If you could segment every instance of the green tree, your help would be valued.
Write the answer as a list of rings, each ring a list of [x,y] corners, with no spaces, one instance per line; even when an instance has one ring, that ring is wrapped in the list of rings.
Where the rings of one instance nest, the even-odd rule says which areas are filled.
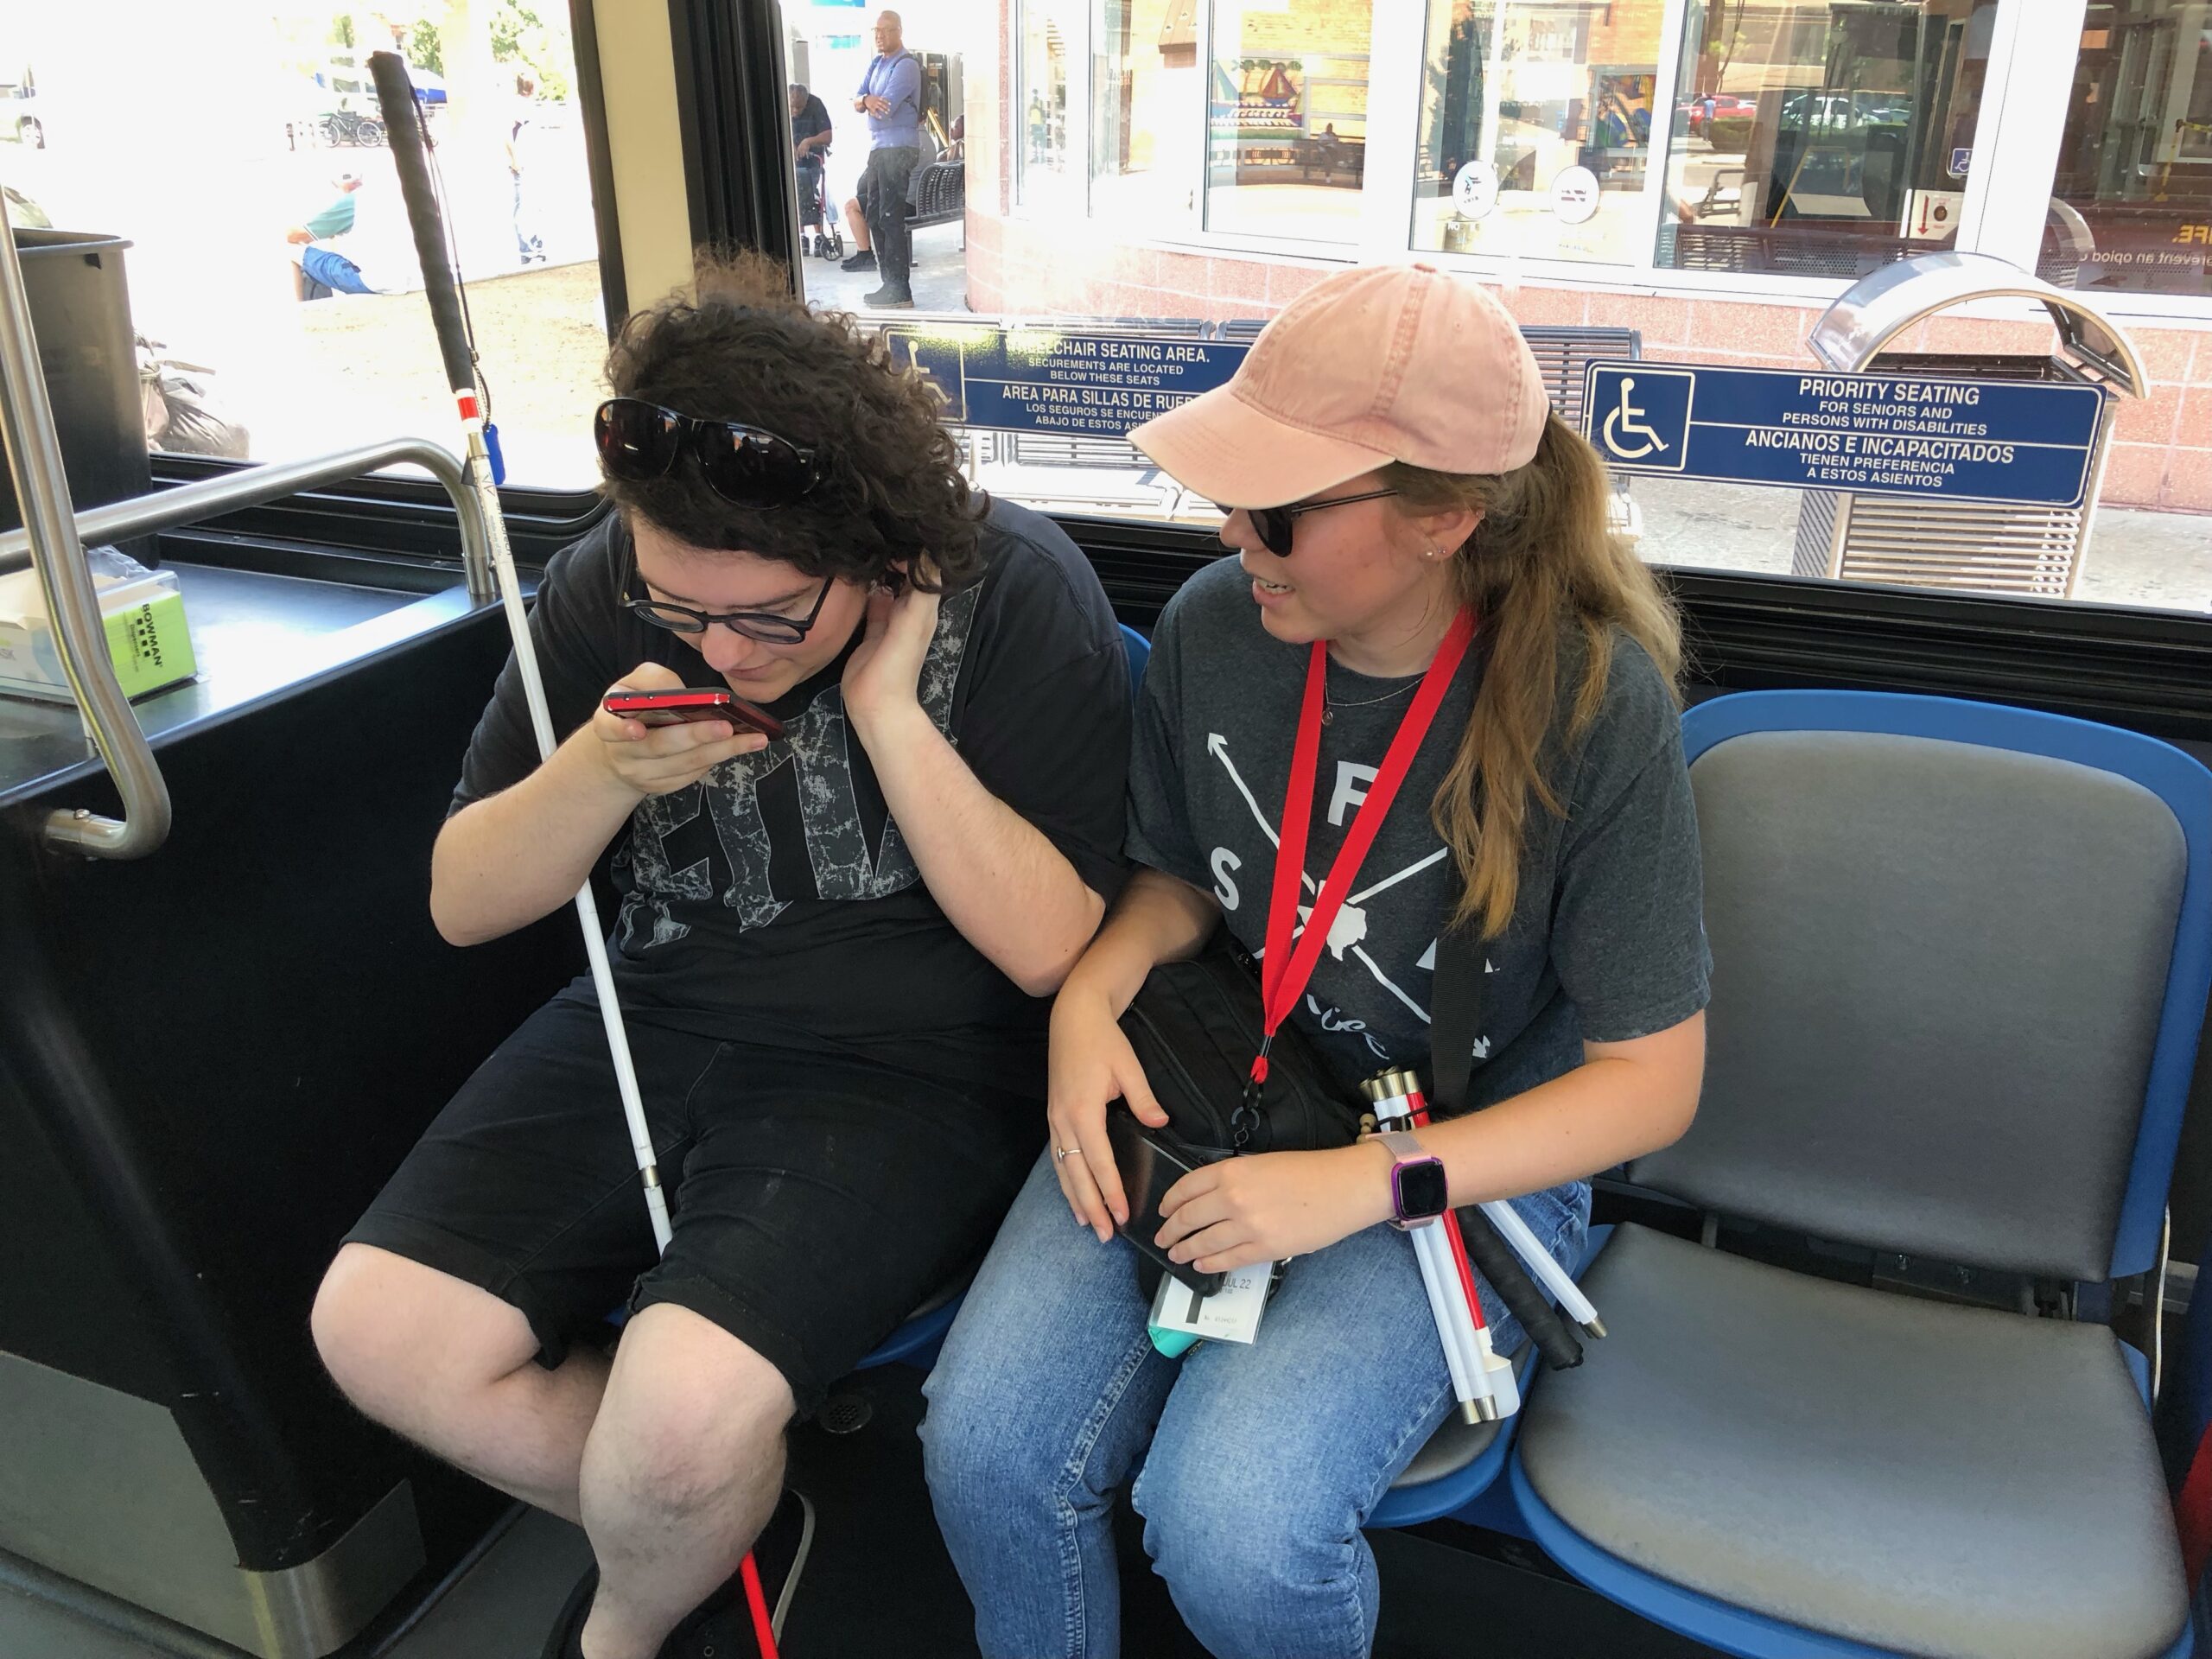
[[[441,75],[444,73],[442,38],[437,24],[428,17],[415,22],[410,35],[409,54],[411,61],[418,67]]]
[[[518,0],[499,0],[491,17],[488,31],[494,61],[524,65],[533,72],[543,95],[563,101],[571,96],[573,50],[564,11],[555,10],[550,26],[533,6]]]

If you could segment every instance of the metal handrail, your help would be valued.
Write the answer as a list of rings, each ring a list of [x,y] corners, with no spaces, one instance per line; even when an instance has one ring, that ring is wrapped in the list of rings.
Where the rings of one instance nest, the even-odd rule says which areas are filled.
[[[104,858],[137,858],[152,852],[165,840],[170,823],[171,804],[162,774],[118,683],[108,651],[92,579],[80,546],[11,226],[0,212],[0,434],[46,606],[54,623],[59,658],[92,739],[122,795],[125,816],[120,822],[84,810],[52,812],[44,826],[47,844]]]
[[[0,575],[28,565],[35,571],[54,632],[57,656],[94,747],[105,764],[124,805],[121,821],[80,809],[49,812],[43,830],[48,846],[107,859],[143,858],[164,842],[173,817],[170,798],[157,762],[123,691],[109,654],[95,584],[82,551],[85,542],[126,538],[265,502],[401,462],[421,464],[436,478],[454,505],[461,528],[466,581],[473,601],[493,598],[489,541],[480,505],[457,457],[427,440],[399,439],[302,461],[265,465],[78,513],[73,512],[12,228],[0,213],[0,438],[26,528],[0,538]]]
[[[401,463],[416,463],[431,473],[453,502],[459,519],[466,580],[472,601],[485,602],[497,596],[490,574],[489,544],[480,502],[458,457],[440,445],[421,439],[394,439],[317,458],[254,466],[75,514],[76,543],[93,545],[136,537],[259,505]],[[30,562],[29,542],[22,531],[0,534],[0,575],[22,568]]]

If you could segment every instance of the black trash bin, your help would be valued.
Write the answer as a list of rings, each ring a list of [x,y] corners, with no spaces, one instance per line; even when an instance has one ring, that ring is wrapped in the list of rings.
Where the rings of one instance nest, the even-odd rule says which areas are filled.
[[[114,236],[19,228],[15,233],[30,311],[73,505],[80,510],[150,493],[152,482],[141,397],[137,358],[124,257],[129,241]],[[0,467],[0,531],[21,527],[23,520],[8,471]],[[150,563],[152,539],[125,550]]]

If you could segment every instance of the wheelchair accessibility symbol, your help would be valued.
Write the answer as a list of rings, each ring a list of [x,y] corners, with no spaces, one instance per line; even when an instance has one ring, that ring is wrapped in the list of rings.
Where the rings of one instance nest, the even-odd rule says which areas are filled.
[[[1680,471],[1685,467],[1695,373],[1623,361],[1592,364],[1586,402],[1592,434],[1606,461],[1642,470]]]

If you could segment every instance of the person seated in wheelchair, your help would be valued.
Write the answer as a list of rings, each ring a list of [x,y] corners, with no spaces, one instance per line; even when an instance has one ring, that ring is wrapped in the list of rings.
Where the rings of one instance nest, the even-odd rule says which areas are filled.
[[[549,563],[530,620],[559,747],[541,764],[518,666],[511,658],[472,740],[429,867],[432,918],[456,945],[495,939],[563,910],[611,845],[620,909],[608,944],[674,1233],[658,1260],[592,982],[580,980],[539,1009],[467,1080],[346,1238],[317,1296],[313,1335],[335,1382],[368,1414],[507,1492],[583,1525],[599,1564],[556,1625],[548,1654],[612,1659],[752,1651],[734,1571],[754,1541],[773,1603],[779,1548],[796,1546],[798,1503],[779,1504],[785,1427],[817,1409],[833,1383],[982,1253],[1042,1142],[1046,1003],[1118,890],[1131,697],[1122,636],[1090,563],[1049,519],[969,491],[932,394],[849,315],[809,312],[780,264],[753,253],[700,261],[696,289],[632,317],[616,339],[594,432],[611,512]],[[740,717],[652,727],[606,710],[610,692],[685,687],[731,692],[780,726],[772,741]],[[601,1344],[610,1308],[631,1310],[611,1362]]]
[[[802,83],[793,82],[788,89],[798,199],[802,219],[802,250],[829,257],[824,221],[827,205],[826,156],[833,138],[833,122],[824,103]]]

